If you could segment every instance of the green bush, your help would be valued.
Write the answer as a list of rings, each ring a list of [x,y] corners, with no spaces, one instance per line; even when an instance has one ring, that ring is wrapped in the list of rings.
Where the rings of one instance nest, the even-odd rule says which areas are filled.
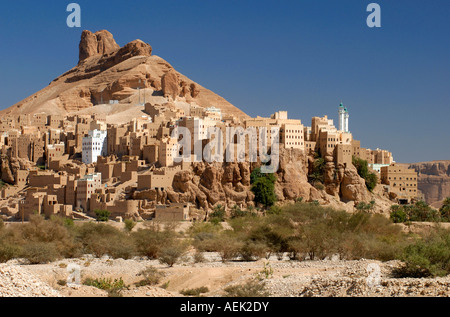
[[[111,278],[102,278],[98,279],[88,278],[83,282],[84,285],[89,286],[95,287],[99,289],[104,290],[108,292],[108,297],[122,297],[122,296],[121,292],[128,287],[124,282],[122,278],[112,280]]]
[[[213,211],[209,216],[210,221],[217,223],[225,221],[226,212],[225,211],[225,207],[219,204],[215,207],[214,207]]]
[[[323,184],[324,180],[325,163],[324,159],[320,157],[316,157],[313,164],[310,174],[308,175],[308,179],[310,183],[314,185],[319,184]]]
[[[262,174],[264,175],[255,180],[252,185],[251,189],[255,196],[254,201],[263,205],[267,208],[273,206],[277,200],[277,198],[274,191],[275,189],[276,176],[273,174]]]
[[[169,245],[165,246],[162,247],[158,256],[159,261],[163,264],[167,264],[169,267],[173,267],[178,261],[186,252],[187,248],[186,244],[182,242],[176,241]]]
[[[26,259],[32,264],[46,264],[56,260],[61,256],[58,252],[57,248],[54,243],[48,242],[31,242],[24,245],[23,247],[21,256]]]
[[[353,156],[352,161],[353,164],[356,168],[359,176],[365,180],[365,183],[368,190],[372,192],[373,190],[376,186],[378,182],[378,178],[376,174],[374,173],[369,172],[368,162],[364,160],[357,157]]]
[[[440,214],[442,221],[450,222],[450,197],[447,197],[444,201],[442,206],[439,211],[440,211]]]
[[[430,207],[425,201],[419,201],[412,205],[395,205],[391,206],[391,219],[396,223],[412,221],[419,222],[427,222],[446,221],[441,216],[440,212]]]
[[[196,251],[193,257],[194,261],[194,263],[202,263],[206,262],[206,259],[203,253],[204,252]]]
[[[370,201],[370,203],[359,202],[356,206],[357,211],[368,212],[372,211],[375,205],[375,201]]]
[[[4,263],[9,261],[10,260],[20,257],[21,253],[23,252],[21,247],[20,246],[1,241],[0,242],[0,263]]]
[[[116,228],[107,224],[95,223],[85,223],[76,228],[76,241],[80,243],[83,253],[92,254],[98,257],[101,257],[105,255],[109,255],[113,258],[117,258],[130,259],[137,254],[136,247],[133,239],[128,235]]]
[[[225,297],[243,298],[256,297],[267,297],[271,295],[266,289],[266,284],[262,281],[257,279],[253,279],[244,284],[231,286],[224,289],[225,293]]]
[[[146,285],[153,286],[159,284],[161,280],[165,275],[165,273],[160,271],[156,268],[151,266],[142,271],[138,273],[138,276],[142,276],[144,278],[143,279],[135,284],[138,286],[148,286]]]
[[[244,217],[248,215],[248,212],[244,210],[242,210],[239,206],[235,205],[231,210],[231,218],[233,218]]]
[[[445,276],[450,274],[450,230],[437,229],[428,236],[423,238],[408,246],[404,250],[401,259],[405,264],[399,268],[393,270],[393,275],[397,277],[414,277],[418,278],[423,277],[428,277]]]
[[[209,291],[210,290],[206,287],[200,287],[198,288],[192,289],[188,289],[180,291],[180,295],[181,294],[184,296],[199,296],[204,293],[208,293]]]
[[[211,244],[214,252],[218,252],[221,258],[224,263],[234,259],[239,256],[242,245],[242,243],[235,238],[230,235],[226,234],[221,234],[214,239]]]
[[[256,261],[266,256],[266,255],[269,251],[269,248],[266,244],[258,242],[250,241],[246,241],[239,251],[241,258],[245,261]]]
[[[131,219],[127,219],[124,221],[124,225],[126,232],[132,232],[134,228],[136,225],[136,223]]]
[[[403,223],[407,221],[408,221],[408,216],[404,210],[404,209],[399,206],[394,206],[396,205],[392,206],[391,207],[390,219],[395,223]]]
[[[145,229],[140,229],[132,233],[131,236],[135,244],[137,250],[137,254],[141,256],[145,256],[151,259],[158,259],[162,248],[165,246],[172,245],[174,240],[177,235],[175,231],[171,229],[167,229],[161,230],[158,226],[153,228]]]
[[[99,222],[108,222],[111,215],[111,213],[107,210],[94,210],[94,212],[96,216],[96,220]]]

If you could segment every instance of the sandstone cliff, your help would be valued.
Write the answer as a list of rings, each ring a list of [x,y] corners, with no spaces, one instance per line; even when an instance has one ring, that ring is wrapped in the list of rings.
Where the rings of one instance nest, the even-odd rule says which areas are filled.
[[[446,197],[450,197],[450,160],[444,161],[437,161],[425,162],[409,164],[408,167],[415,170],[418,174],[418,189],[423,193],[425,201],[429,204],[437,208],[441,206],[442,202]]]
[[[43,112],[49,114],[62,114],[75,113],[80,111],[91,112],[99,111],[108,114],[121,112],[134,111],[132,115],[142,115],[143,107],[134,109],[140,98],[152,103],[163,104],[170,99],[176,102],[185,103],[194,103],[200,106],[220,108],[224,113],[238,117],[247,117],[247,115],[224,99],[179,73],[165,60],[153,54],[153,50],[150,45],[140,40],[135,40],[120,48],[109,31],[104,30],[97,32],[83,31],[79,47],[79,58],[78,65],[54,80],[49,86],[11,107],[0,112],[3,115],[32,114]],[[100,104],[109,104],[109,100],[118,100],[120,105],[113,107],[93,107]]]

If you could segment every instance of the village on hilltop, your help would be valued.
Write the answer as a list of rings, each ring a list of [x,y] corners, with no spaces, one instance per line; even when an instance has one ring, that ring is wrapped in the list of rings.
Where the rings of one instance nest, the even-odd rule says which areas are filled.
[[[208,143],[208,128],[213,127],[223,130],[232,127],[265,129],[279,128],[279,141],[280,147],[326,156],[332,156],[335,164],[351,165],[353,156],[365,160],[373,171],[377,172],[380,180],[395,195],[397,202],[407,202],[417,196],[417,173],[394,163],[392,153],[381,149],[372,150],[361,147],[360,141],[354,139],[349,130],[349,113],[342,103],[339,107],[339,128],[335,127],[332,120],[327,117],[312,117],[311,126],[302,125],[301,120],[289,119],[286,111],[280,111],[267,118],[240,118],[222,113],[220,109],[213,107],[205,108],[193,105],[184,109],[178,108],[169,103],[161,105],[146,103],[145,114],[126,124],[107,124],[105,115],[66,115],[28,114],[3,116],[0,123],[2,157],[1,164],[2,180],[5,184],[1,190],[2,206],[0,213],[9,220],[27,220],[34,212],[48,217],[55,215],[77,219],[93,219],[95,210],[108,210],[112,219],[131,219],[190,220],[190,212],[191,204],[171,201],[165,190],[172,185],[176,174],[191,167],[194,162],[175,162],[172,150],[179,140],[170,137],[175,127],[183,127],[189,130],[194,145],[200,144],[202,151]],[[136,194],[149,189],[155,190],[156,197]],[[245,145],[247,154],[251,143],[247,138]]]

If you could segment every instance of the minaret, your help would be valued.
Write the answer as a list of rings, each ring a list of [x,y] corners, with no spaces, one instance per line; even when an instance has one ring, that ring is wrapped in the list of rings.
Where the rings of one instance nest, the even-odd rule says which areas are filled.
[[[349,115],[348,110],[345,106],[344,111],[344,132],[349,132]]]
[[[343,104],[342,101],[339,107],[339,129],[340,131],[344,131],[345,127],[345,109]]]

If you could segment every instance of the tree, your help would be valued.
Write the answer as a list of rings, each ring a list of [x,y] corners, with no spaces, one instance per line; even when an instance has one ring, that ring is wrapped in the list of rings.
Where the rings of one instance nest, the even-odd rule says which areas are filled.
[[[100,222],[108,222],[109,218],[111,214],[108,210],[95,210],[94,212],[96,216],[97,221]]]
[[[308,175],[309,181],[311,184],[315,185],[319,183],[323,183],[324,181],[324,174],[325,162],[323,158],[319,157],[315,159],[311,173]]]
[[[273,206],[277,199],[274,191],[275,187],[274,185],[276,180],[275,176],[272,174],[267,174],[261,177],[255,181],[251,189],[255,196],[255,202],[260,203],[267,207]]]
[[[374,173],[369,172],[368,163],[366,160],[363,160],[355,156],[353,156],[352,161],[353,164],[356,168],[359,176],[365,180],[365,183],[368,190],[372,192],[373,190],[376,186],[378,182],[378,178],[376,174]]]
[[[398,205],[392,205],[391,208],[390,219],[395,223],[403,223],[407,221],[408,220],[408,216],[402,207]]]

